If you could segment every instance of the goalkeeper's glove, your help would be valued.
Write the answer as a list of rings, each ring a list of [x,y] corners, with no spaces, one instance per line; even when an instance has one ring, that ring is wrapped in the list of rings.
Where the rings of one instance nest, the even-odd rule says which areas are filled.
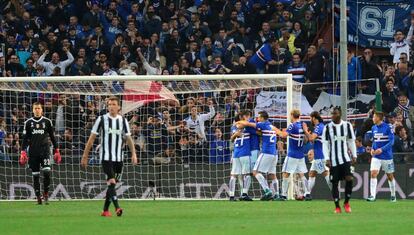
[[[21,151],[21,154],[19,160],[19,164],[23,166],[28,162],[28,158],[27,153],[26,151]]]
[[[55,163],[60,164],[61,162],[61,156],[58,148],[56,148],[54,152],[54,159]]]

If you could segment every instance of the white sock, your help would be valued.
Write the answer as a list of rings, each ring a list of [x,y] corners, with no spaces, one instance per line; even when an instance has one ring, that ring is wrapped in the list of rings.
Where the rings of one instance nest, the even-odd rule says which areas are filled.
[[[243,190],[243,183],[244,185],[243,180],[243,176],[242,175],[238,175],[238,180],[239,184],[240,194],[242,194]]]
[[[230,197],[234,197],[235,191],[236,178],[233,176],[231,176],[229,183],[229,195]]]
[[[310,192],[312,192],[312,190],[315,184],[316,177],[309,177],[308,183],[309,191]]]
[[[245,177],[244,175],[244,181],[243,192],[244,194],[248,194],[249,189],[251,184],[251,177],[250,175],[246,175]]]
[[[391,181],[388,180],[389,188],[390,186],[391,196],[395,197],[396,195],[396,191],[395,187],[396,189],[395,182],[396,184],[395,179],[394,179]]]
[[[330,191],[332,191],[332,183],[330,179],[330,175],[326,175],[328,176],[325,176],[325,179],[329,188]]]
[[[376,198],[377,182],[377,178],[371,178],[370,181],[370,195],[374,198]]]
[[[260,184],[263,190],[268,190],[269,188],[267,181],[261,173],[257,173],[255,177],[256,177],[256,178]]]
[[[311,194],[310,193],[308,185],[308,181],[305,176],[302,176],[301,179],[304,187],[305,195]]]
[[[283,196],[287,197],[289,185],[289,178],[283,178],[282,183],[282,196]]]
[[[279,183],[278,179],[273,179],[271,185],[271,187],[270,187],[272,191],[275,195],[279,195]]]

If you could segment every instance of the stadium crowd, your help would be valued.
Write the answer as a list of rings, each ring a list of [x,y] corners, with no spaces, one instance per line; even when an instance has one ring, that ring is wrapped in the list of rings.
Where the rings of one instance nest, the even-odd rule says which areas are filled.
[[[0,2],[0,75],[6,77],[27,77],[44,76],[60,76],[158,74],[173,75],[201,74],[289,73],[293,73],[294,81],[311,84],[304,87],[303,92],[311,105],[315,103],[320,92],[320,83],[334,81],[337,74],[338,57],[336,48],[325,48],[324,40],[316,37],[322,23],[329,18],[331,1],[319,0],[183,0],[179,1],[147,0],[97,0],[87,1],[53,0],[30,1],[26,0],[12,0]],[[180,106],[174,107],[165,102],[158,102],[141,108],[129,117],[134,138],[141,157],[146,155],[149,163],[162,164],[188,162],[200,162],[221,163],[230,161],[231,147],[229,135],[231,126],[238,110],[255,108],[255,97],[259,90],[234,90],[194,96],[179,95]],[[396,136],[394,152],[413,152],[414,108],[414,87],[412,27],[395,32],[395,43],[391,45],[390,56],[380,57],[374,55],[372,49],[366,48],[361,56],[351,48],[348,53],[348,75],[350,81],[358,81],[358,85],[350,85],[350,96],[360,91],[372,95],[376,90],[364,80],[374,78],[380,80],[383,96],[383,110],[387,115],[387,121],[393,125]],[[24,94],[3,91],[0,99],[0,159],[9,159],[20,151],[20,134],[24,120],[31,115],[30,104],[38,100],[44,105],[45,115],[55,121],[55,130],[59,137],[60,148],[67,155],[66,162],[79,161],[68,156],[81,154],[92,124],[105,109],[105,98],[100,96],[89,97],[72,94]],[[369,131],[373,124],[371,118],[355,123],[358,136],[358,152],[365,157],[370,144]],[[414,156],[403,156],[397,162],[414,161]],[[168,84],[169,87],[179,86],[178,82]],[[279,143],[279,150],[283,151],[283,143]],[[369,156],[360,160],[369,162]]]

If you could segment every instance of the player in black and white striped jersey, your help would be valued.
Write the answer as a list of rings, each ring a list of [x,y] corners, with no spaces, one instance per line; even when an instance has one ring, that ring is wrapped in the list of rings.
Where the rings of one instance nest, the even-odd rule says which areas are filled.
[[[345,197],[344,208],[347,213],[351,212],[349,201],[352,193],[353,183],[353,175],[351,169],[351,162],[355,164],[357,155],[356,153],[355,134],[351,123],[341,120],[341,110],[339,107],[335,107],[332,114],[332,122],[331,122],[325,126],[322,136],[323,146],[323,153],[327,164],[330,168],[332,187],[332,195],[336,206],[335,213],[341,213],[341,209],[339,206],[339,191],[338,189],[339,181],[344,180],[346,181],[345,188]]]
[[[103,211],[101,215],[108,217],[111,215],[108,209],[112,200],[116,209],[116,215],[121,216],[123,211],[120,207],[117,198],[115,188],[116,183],[120,180],[123,164],[123,152],[124,138],[132,154],[131,161],[133,165],[136,165],[138,161],[136,155],[134,143],[132,139],[129,124],[127,120],[119,114],[120,106],[120,100],[116,97],[110,97],[107,101],[108,113],[98,117],[92,129],[91,134],[85,148],[82,159],[81,164],[85,169],[88,164],[88,156],[97,135],[101,136],[99,156],[102,163],[103,171],[107,176],[108,189],[106,194],[106,198]]]

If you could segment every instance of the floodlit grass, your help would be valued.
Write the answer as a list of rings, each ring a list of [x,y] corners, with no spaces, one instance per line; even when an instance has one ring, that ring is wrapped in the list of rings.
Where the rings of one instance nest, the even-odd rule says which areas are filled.
[[[37,206],[34,202],[0,202],[0,235],[13,234],[25,235],[38,234],[46,235],[75,234],[205,234],[327,234],[337,235],[342,234],[414,234],[414,200],[401,200],[396,203],[380,200],[374,203],[369,203],[362,200],[351,200],[353,214],[333,214],[333,202],[316,200],[309,202],[290,201],[286,202],[262,202],[258,201],[250,202],[208,201],[119,201],[124,210],[124,215],[120,217],[105,218],[100,216],[103,201],[53,201],[48,205]]]

